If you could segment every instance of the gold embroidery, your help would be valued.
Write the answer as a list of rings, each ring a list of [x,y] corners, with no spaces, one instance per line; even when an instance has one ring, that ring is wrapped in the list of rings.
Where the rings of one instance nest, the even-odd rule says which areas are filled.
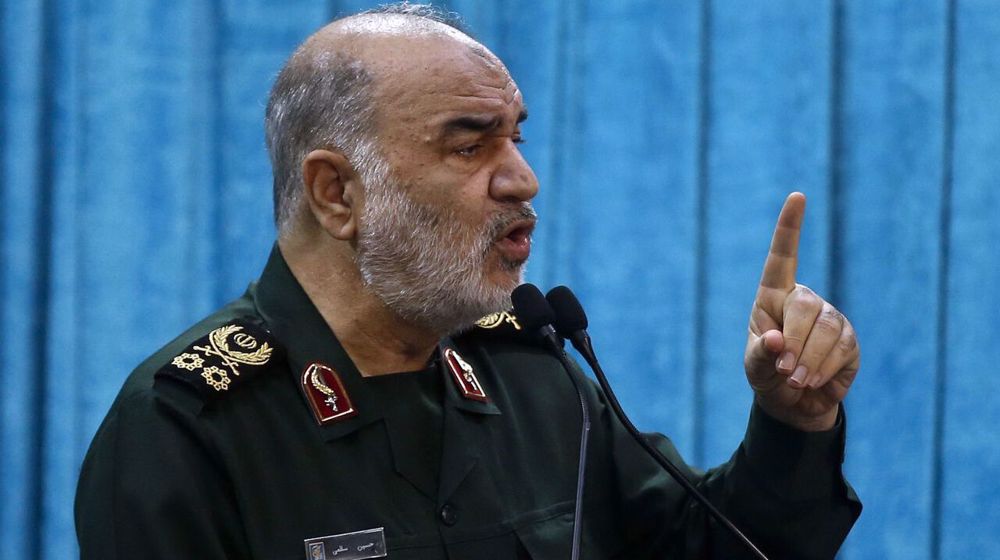
[[[243,348],[248,350],[252,350],[257,347],[257,343],[256,339],[252,336],[246,333],[237,333],[233,338],[235,343]]]
[[[510,324],[517,330],[522,330],[515,316],[508,311],[493,313],[482,318],[474,323],[478,326],[485,329],[491,329],[499,327],[505,322]]]
[[[328,397],[323,402],[329,405],[332,411],[338,412],[339,408],[337,403],[338,397],[335,391],[325,383],[319,373],[320,372],[319,368],[315,368],[312,372],[309,379],[314,388]]]
[[[209,335],[209,340],[216,352],[224,361],[228,358],[237,362],[249,365],[261,365],[266,364],[272,353],[272,348],[266,343],[262,344],[255,352],[250,353],[233,350],[229,348],[227,338],[232,334],[242,331],[244,327],[237,325],[230,325],[212,331]],[[251,348],[257,345],[257,341],[249,334],[243,333],[237,344],[246,348]],[[244,346],[251,341],[253,346]]]
[[[177,367],[190,371],[194,371],[197,369],[202,367],[204,363],[204,359],[200,355],[189,353],[182,353],[181,355],[177,356],[172,360],[172,364]]]
[[[315,368],[311,373],[310,380],[313,386],[323,394],[329,396],[334,396],[336,395],[335,391],[326,384],[319,374],[319,368]]]
[[[240,376],[239,365],[261,366],[267,363],[273,354],[273,348],[266,342],[260,342],[252,335],[243,331],[244,327],[236,324],[232,324],[215,329],[208,334],[208,344],[201,346],[194,345],[189,350],[174,357],[171,363],[175,367],[200,374],[207,384],[217,391],[227,391],[232,383],[232,376]],[[222,368],[217,365],[205,366],[206,362],[213,356],[220,359]],[[245,352],[232,348],[230,344],[248,351]]]
[[[270,358],[273,350],[268,343],[258,344],[257,340],[251,335],[247,333],[242,333],[243,327],[238,325],[229,325],[211,331],[208,337],[210,346],[194,346],[193,349],[203,352],[206,356],[213,355],[219,357],[223,363],[236,376],[240,375],[238,364],[253,365],[257,366],[266,364]],[[256,347],[255,352],[243,352],[231,349],[229,345],[229,335],[234,335],[232,341],[238,346],[249,349]]]
[[[201,375],[206,381],[210,385],[217,391],[223,391],[228,389],[231,380],[227,373],[223,369],[213,366],[209,366],[203,370]]]

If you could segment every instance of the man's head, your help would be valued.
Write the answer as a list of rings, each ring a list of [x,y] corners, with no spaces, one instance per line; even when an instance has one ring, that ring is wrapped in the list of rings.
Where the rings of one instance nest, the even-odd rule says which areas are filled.
[[[504,66],[492,53],[424,7],[403,5],[337,20],[308,39],[291,58],[275,84],[267,110],[267,134],[275,175],[275,205],[280,237],[307,238],[318,244],[336,244],[344,258],[330,266],[354,266],[361,282],[399,316],[415,324],[447,332],[466,326],[483,314],[509,307],[509,291],[520,282],[535,217],[528,203],[537,191],[537,180],[517,149],[520,122],[526,117],[521,96]]]

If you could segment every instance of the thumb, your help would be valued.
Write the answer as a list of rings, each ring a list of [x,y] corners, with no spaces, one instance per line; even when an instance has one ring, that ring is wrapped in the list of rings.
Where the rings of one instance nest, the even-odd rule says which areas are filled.
[[[784,343],[782,332],[772,328],[759,336],[750,333],[745,358],[745,368],[748,375],[757,377],[767,372],[769,373],[775,371],[775,361],[778,353],[783,349]]]

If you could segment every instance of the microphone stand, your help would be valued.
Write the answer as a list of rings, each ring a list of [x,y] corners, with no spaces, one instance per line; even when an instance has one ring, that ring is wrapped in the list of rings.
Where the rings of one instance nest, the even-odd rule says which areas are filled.
[[[570,379],[579,399],[581,410],[581,429],[572,540],[571,560],[579,560],[581,542],[583,497],[585,484],[586,458],[590,427],[590,416],[584,393],[577,378],[573,373],[574,368],[563,347],[563,343],[552,324],[556,318],[555,313],[537,287],[531,284],[523,284],[514,290],[511,295],[515,311],[529,332],[534,331],[548,348],[559,360]]]
[[[768,560],[766,556],[721,512],[685,477],[683,473],[644,437],[633,424],[623,410],[604,373],[596,357],[589,334],[584,330],[578,330],[570,334],[570,339],[573,345],[584,358],[596,376],[599,383],[606,395],[612,410],[636,441],[693,497],[720,523],[724,526],[761,560]]]
[[[542,334],[546,344],[559,360],[573,385],[580,402],[582,420],[580,441],[574,516],[571,559],[579,560],[581,541],[583,496],[585,483],[586,460],[589,435],[591,425],[589,411],[583,392],[578,379],[573,373],[574,368],[559,340],[554,329],[546,324],[551,333]]]

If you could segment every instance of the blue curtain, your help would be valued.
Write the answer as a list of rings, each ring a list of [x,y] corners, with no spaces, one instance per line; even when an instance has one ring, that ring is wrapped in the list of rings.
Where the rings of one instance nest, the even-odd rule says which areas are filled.
[[[779,202],[793,188],[810,196],[799,276],[851,316],[863,341],[863,369],[849,398],[848,474],[867,506],[841,556],[850,559],[916,559],[1000,557],[1000,398],[1000,294],[1000,5],[989,0],[778,0],[768,1],[456,0],[445,5],[461,13],[479,38],[507,62],[531,109],[524,149],[543,184],[536,204],[542,217],[529,277],[545,288],[562,282],[574,287],[588,308],[598,349],[626,406],[642,428],[670,433],[690,460],[705,467],[725,459],[740,440],[751,400],[741,365],[747,315]],[[270,178],[261,125],[265,97],[275,74],[296,44],[331,17],[369,6],[369,2],[229,0],[0,0],[0,314],[0,540],[3,558],[70,558],[77,555],[72,518],[73,493],[83,453],[127,373],[144,357],[219,304],[238,295],[260,270],[272,240]]]

